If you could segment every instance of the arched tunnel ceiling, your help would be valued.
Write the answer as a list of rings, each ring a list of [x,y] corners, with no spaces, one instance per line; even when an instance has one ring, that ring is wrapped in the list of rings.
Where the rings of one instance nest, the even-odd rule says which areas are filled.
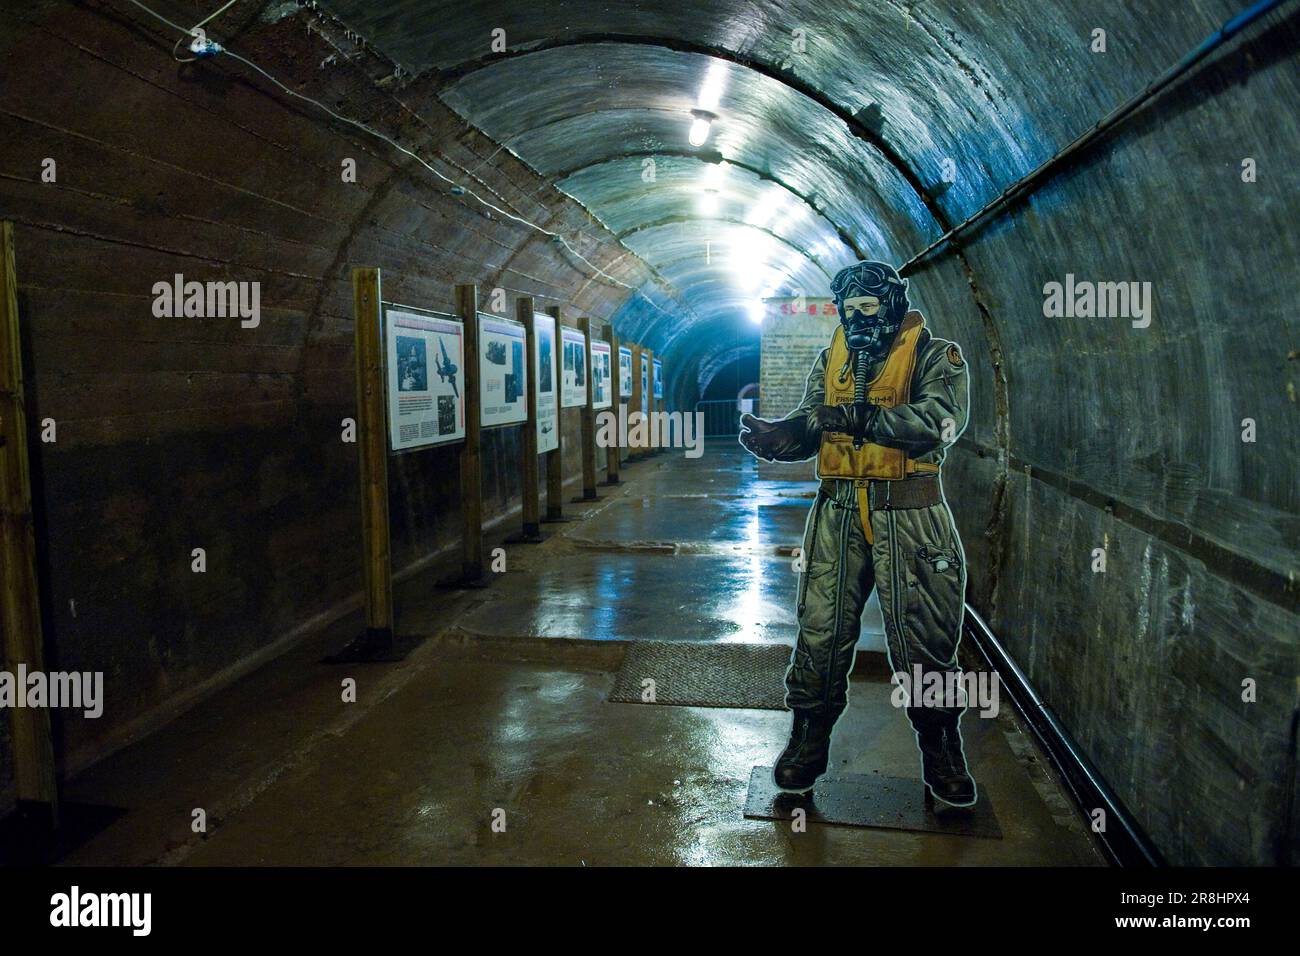
[[[810,0],[645,3],[641,0],[531,4],[413,0],[324,0],[323,6],[418,78],[414,79],[585,206],[670,285],[676,298],[665,313],[629,297],[621,327],[661,354],[675,355],[758,330],[744,321],[756,287],[824,292],[828,274],[859,254],[899,262],[988,201],[1181,53],[1179,38],[1159,35],[1160,5],[1103,0],[1075,6],[1008,0],[981,10],[959,0],[897,0],[836,4]],[[1084,40],[1102,19],[1117,36],[1141,35],[1143,43],[1121,46],[1099,71]],[[1199,0],[1180,18],[1182,29],[1212,28],[1222,16],[1223,3]],[[693,108],[716,114],[705,143],[687,143]],[[948,159],[959,172],[954,183],[940,182]],[[654,160],[654,181],[643,179],[647,160]],[[505,51],[491,47],[503,30]]]
[[[444,91],[444,101],[546,176],[573,169],[556,184],[583,204],[676,289],[694,321],[734,323],[763,292],[824,292],[835,267],[854,258],[840,237],[841,229],[881,258],[896,258],[931,234],[928,214],[897,169],[829,112],[775,79],[717,58],[645,45],[603,43],[554,49],[506,60],[470,73]],[[717,116],[705,146],[714,163],[667,153],[687,145],[692,109],[704,104]],[[671,348],[682,329],[653,329],[661,351]],[[667,266],[694,255],[704,267],[684,271]]]
[[[641,45],[604,43],[539,52],[505,61],[469,74],[444,91],[445,101],[526,159],[545,175],[618,152],[691,148],[687,140],[692,111],[704,98],[716,115],[706,147],[722,156],[762,170],[803,195],[814,197],[833,219],[870,235],[929,218],[898,172],[875,148],[854,136],[837,117],[775,79],[716,58]],[[897,238],[913,241],[917,229],[910,227]]]

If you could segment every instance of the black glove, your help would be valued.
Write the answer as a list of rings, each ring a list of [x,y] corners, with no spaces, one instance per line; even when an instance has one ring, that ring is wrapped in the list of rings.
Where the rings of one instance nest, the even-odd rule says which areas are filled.
[[[741,428],[748,429],[739,434],[739,442],[755,456],[768,461],[799,461],[811,454],[808,448],[808,437],[805,421],[802,417],[771,422],[746,414],[741,417]]]
[[[810,415],[810,428],[819,434],[826,432],[849,433],[849,418],[845,409],[851,406],[829,405],[822,405],[815,408]]]
[[[819,436],[824,432],[847,434],[856,438],[865,438],[878,410],[876,406],[864,404],[847,404],[834,406],[822,405],[813,410],[809,417],[810,427]]]

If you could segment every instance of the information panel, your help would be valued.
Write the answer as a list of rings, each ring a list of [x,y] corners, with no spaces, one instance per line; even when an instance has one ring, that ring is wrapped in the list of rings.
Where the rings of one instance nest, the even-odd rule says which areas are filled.
[[[663,368],[662,361],[655,359],[654,364],[654,377],[653,384],[654,398],[657,400],[664,398],[663,377]]]
[[[592,339],[591,344],[591,367],[593,402],[593,409],[609,408],[612,404],[611,371],[611,344],[602,340]]]
[[[481,425],[487,427],[514,424],[526,421],[528,376],[525,358],[526,332],[522,324],[514,320],[479,313],[479,342]]]
[[[387,372],[388,409],[390,449],[395,452],[461,440],[465,434],[465,417],[463,399],[464,336],[462,323],[458,319],[385,303],[383,310]]]
[[[535,343],[536,341],[534,372],[537,391],[537,412],[538,450],[539,454],[559,448],[558,411],[558,380],[556,356],[556,319],[548,314],[538,314],[534,316]]]
[[[587,400],[586,389],[587,361],[585,336],[580,331],[563,325],[561,331],[563,351],[563,359],[561,401],[562,407],[571,407],[585,405]]]
[[[640,393],[641,410],[646,412],[650,411],[649,404],[649,388],[650,384],[649,379],[650,369],[648,356],[643,352],[640,358],[641,372],[640,389]]]
[[[633,395],[633,374],[632,352],[630,348],[620,346],[619,351],[620,374],[619,389],[619,396],[622,401],[628,401]]]

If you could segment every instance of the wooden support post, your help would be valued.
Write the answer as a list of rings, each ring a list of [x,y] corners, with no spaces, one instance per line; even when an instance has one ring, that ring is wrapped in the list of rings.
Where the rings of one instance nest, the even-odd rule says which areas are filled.
[[[610,344],[611,363],[610,384],[611,403],[610,410],[616,417],[621,403],[621,378],[620,345],[612,325],[606,325],[604,332],[605,340]],[[616,433],[615,440],[606,448],[606,478],[603,484],[612,486],[620,484],[620,463],[621,451]]]
[[[556,427],[558,447],[546,453],[546,463],[547,505],[545,522],[550,523],[567,521],[563,514],[563,456],[565,443],[563,423],[564,413],[561,386],[557,380],[557,404]],[[557,350],[557,364],[556,373],[562,380],[563,370],[563,334],[562,309],[558,306],[550,306],[546,311],[555,318],[555,346]]]
[[[388,497],[388,429],[385,411],[387,396],[387,362],[383,328],[381,276],[379,268],[365,267],[351,270],[354,298],[354,341],[356,384],[356,427],[361,508],[362,552],[366,630],[338,652],[324,657],[322,663],[335,664],[402,660],[411,648],[399,650],[395,644]]]
[[[33,521],[14,246],[12,222],[0,222],[0,319],[3,323],[3,353],[0,357],[0,574],[4,591],[0,594],[0,628],[3,632],[3,662],[12,674],[22,664],[29,671],[44,671],[42,628],[35,559],[35,533]],[[35,822],[53,831],[59,824],[58,790],[49,709],[42,707],[15,707],[11,712],[13,757],[17,801]]]
[[[573,499],[576,502],[592,501],[599,500],[596,485],[594,403],[594,390],[591,342],[591,319],[585,316],[579,320],[579,327],[583,335],[586,375],[586,400],[581,409],[581,422],[580,447],[583,487],[582,495]]]
[[[626,433],[625,428],[620,431],[619,441],[620,441],[618,458],[620,465],[628,462],[630,453],[626,443]],[[623,417],[625,427],[631,409],[631,396],[625,401],[620,393],[615,397],[618,404],[617,410]],[[630,391],[633,378],[632,371],[632,363],[630,359],[627,377],[628,383],[627,387]],[[623,378],[623,374],[620,367],[620,388]],[[622,347],[627,347],[631,353],[631,344]]]
[[[538,426],[538,391],[536,354],[537,348],[533,298],[529,296],[516,297],[516,317],[524,326],[526,333],[526,366],[528,370],[527,416],[521,437],[522,522],[521,534],[507,538],[507,543],[540,543],[543,539],[540,529]]]
[[[633,434],[634,416],[639,412],[643,413],[642,402],[642,374],[641,361],[642,351],[640,345],[632,344],[632,392],[628,405],[628,435]],[[629,462],[634,462],[640,459],[644,453],[644,449],[633,443],[629,437],[627,457]]]
[[[663,392],[663,397],[656,399],[654,404],[655,410],[659,412],[661,421],[668,421],[668,416],[663,413],[668,411],[668,389],[666,384],[658,379],[663,371],[661,367],[655,374],[655,383]],[[664,451],[672,448],[671,438],[681,438],[680,433],[675,436],[670,433],[664,435]]]
[[[378,268],[355,268],[353,272],[355,356],[357,381],[357,423],[362,514],[363,554],[367,635],[376,643],[391,643],[393,623],[390,538],[388,501],[386,399],[386,359],[381,330],[381,276]]]
[[[478,292],[475,284],[457,284],[454,288],[455,309],[464,326],[465,356],[464,376],[465,436],[460,453],[460,471],[462,522],[462,564],[460,584],[477,585],[485,581],[485,573],[482,521],[483,517],[481,452],[481,409],[478,320]]]
[[[656,435],[654,429],[654,413],[656,406],[656,401],[654,395],[655,378],[654,371],[654,352],[646,348],[645,352],[648,382],[646,388],[647,399],[645,412],[648,418],[647,427],[647,434],[650,440],[645,453],[649,455],[658,455],[662,450],[654,439]]]

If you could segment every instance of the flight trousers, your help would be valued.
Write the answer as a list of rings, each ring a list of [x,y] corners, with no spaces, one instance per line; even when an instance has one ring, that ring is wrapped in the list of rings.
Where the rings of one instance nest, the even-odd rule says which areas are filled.
[[[858,479],[823,480],[805,525],[797,612],[798,637],[786,676],[786,705],[833,720],[846,708],[848,681],[861,628],[861,615],[874,586],[884,617],[890,672],[905,674],[913,691],[918,664],[921,675],[958,673],[957,651],[961,636],[966,578],[965,556],[949,510],[937,485],[938,502],[916,508],[896,489],[881,487],[911,482],[869,482]],[[906,707],[914,728],[927,712],[938,718],[943,711],[958,719],[965,708],[949,698],[942,706]],[[902,506],[881,503],[888,497],[902,499]],[[870,542],[863,528],[864,515],[870,529]],[[938,474],[922,480],[939,482]]]

